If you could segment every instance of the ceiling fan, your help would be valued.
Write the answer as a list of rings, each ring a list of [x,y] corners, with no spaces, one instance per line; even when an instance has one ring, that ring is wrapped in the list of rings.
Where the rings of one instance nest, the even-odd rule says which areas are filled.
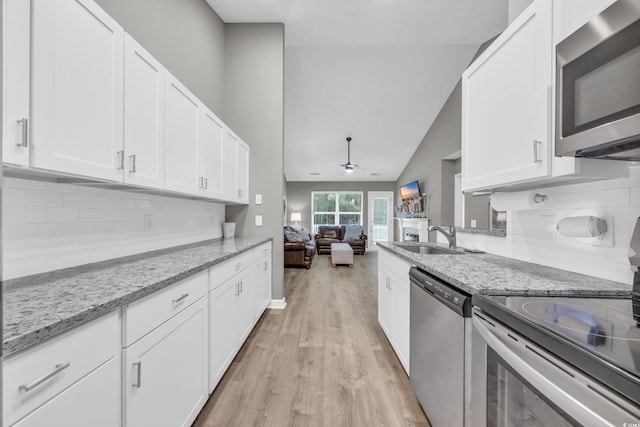
[[[357,164],[354,164],[350,162],[350,143],[352,139],[351,137],[347,137],[346,140],[348,144],[348,159],[346,163],[342,164],[339,165],[344,168],[344,172],[342,173],[351,173],[353,170],[358,169],[365,170],[365,169]]]

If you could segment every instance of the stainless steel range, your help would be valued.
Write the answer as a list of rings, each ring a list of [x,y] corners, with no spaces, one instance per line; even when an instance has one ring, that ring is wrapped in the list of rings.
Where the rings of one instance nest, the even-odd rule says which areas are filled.
[[[630,261],[635,269],[634,292],[614,298],[595,298],[544,296],[486,296],[474,295],[472,389],[471,413],[473,426],[542,425],[640,425],[640,274],[637,270],[640,265],[640,217],[631,244]]]

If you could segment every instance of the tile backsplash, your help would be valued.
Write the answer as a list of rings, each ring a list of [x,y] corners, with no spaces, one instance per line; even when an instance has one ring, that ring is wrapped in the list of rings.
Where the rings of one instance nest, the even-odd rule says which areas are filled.
[[[491,253],[625,283],[632,284],[632,274],[628,260],[629,245],[634,225],[640,214],[640,166],[631,166],[628,178],[544,188],[537,191],[547,195],[548,199],[541,209],[509,212],[507,222],[507,238],[502,238],[458,232],[458,244],[463,247],[481,249]],[[597,239],[567,238],[558,234],[555,228],[558,222],[564,217],[590,215],[612,219],[609,229],[613,229],[613,245],[602,242]]]
[[[3,275],[5,280],[18,277],[184,244],[221,237],[225,211],[225,204],[175,198],[71,184],[63,184],[14,178],[4,178],[2,191]]]

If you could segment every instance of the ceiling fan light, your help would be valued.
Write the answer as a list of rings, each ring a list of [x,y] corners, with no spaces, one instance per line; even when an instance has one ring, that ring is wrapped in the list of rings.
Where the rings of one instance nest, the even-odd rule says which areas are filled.
[[[353,168],[347,167],[345,167],[345,171],[346,173],[350,173],[353,172]]]

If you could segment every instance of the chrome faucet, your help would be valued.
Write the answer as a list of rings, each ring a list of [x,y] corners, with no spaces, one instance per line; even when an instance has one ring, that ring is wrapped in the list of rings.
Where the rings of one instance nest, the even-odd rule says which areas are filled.
[[[453,249],[457,249],[456,238],[456,232],[455,227],[451,225],[445,226],[429,226],[427,231],[440,231],[445,237],[449,243],[449,248]],[[443,227],[448,227],[449,231],[447,232]]]

